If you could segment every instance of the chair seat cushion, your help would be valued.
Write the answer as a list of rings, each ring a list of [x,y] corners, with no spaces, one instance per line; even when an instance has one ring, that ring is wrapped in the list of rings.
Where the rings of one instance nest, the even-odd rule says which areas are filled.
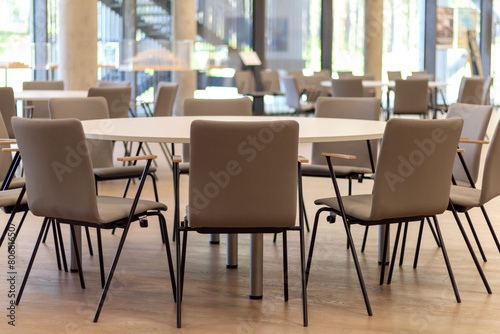
[[[121,166],[117,167],[95,168],[93,170],[96,177],[101,180],[125,179],[128,178],[140,177],[144,169],[144,166]],[[151,166],[148,173],[152,173],[156,172],[156,167]]]
[[[330,173],[327,165],[309,164],[302,164],[302,176],[307,176],[330,177]],[[350,174],[370,174],[372,170],[368,168],[364,168],[353,166],[333,166],[335,173],[336,177],[342,178],[346,177]]]
[[[9,189],[21,188],[23,187],[25,183],[25,179],[23,178],[18,178],[16,177],[12,179],[10,185],[9,184]]]
[[[21,190],[21,188],[18,188],[14,189],[9,189],[4,191],[0,191],[0,207],[7,207],[14,206],[20,194]],[[21,204],[27,204],[27,200],[26,195],[22,198]]]
[[[124,219],[128,217],[131,207],[133,203],[133,199],[129,198],[102,196],[97,196],[97,203],[99,214],[101,219],[100,223],[104,224]],[[135,213],[136,214],[144,213],[151,210],[157,210],[166,211],[168,207],[164,204],[159,202],[144,200],[139,200]]]
[[[365,195],[355,195],[342,197],[344,208],[346,215],[350,216],[363,221],[370,221],[371,210],[372,202],[372,194],[367,194]],[[331,197],[329,198],[324,198],[315,200],[314,204],[321,205],[325,205],[332,208],[340,213],[340,208],[336,197]]]
[[[480,198],[481,190],[479,189],[472,188],[460,186],[451,186],[450,193],[450,197],[451,201],[455,206],[459,206],[468,209],[473,207],[477,207],[485,203],[480,203]]]

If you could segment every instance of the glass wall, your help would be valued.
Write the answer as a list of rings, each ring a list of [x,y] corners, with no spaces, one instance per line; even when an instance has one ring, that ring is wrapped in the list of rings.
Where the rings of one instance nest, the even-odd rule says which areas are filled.
[[[436,70],[435,77],[436,81],[449,83],[446,90],[446,99],[449,104],[457,100],[460,82],[463,76],[477,75],[468,60],[469,39],[474,43],[480,44],[480,0],[437,0],[437,6],[436,57]]]
[[[500,104],[500,0],[493,0],[493,14],[492,25],[493,33],[492,31],[493,41],[491,59],[492,62],[491,67],[491,74],[494,79],[494,83],[493,88],[491,92],[491,102],[497,105]]]
[[[354,75],[363,75],[364,71],[364,62],[365,10],[365,0],[335,0],[333,3],[333,42],[332,71],[352,71]]]
[[[424,37],[424,4],[424,0],[384,0],[384,24],[382,76],[383,81],[387,79],[386,75],[387,71],[401,71],[403,78],[411,74],[412,71],[420,71],[423,67],[423,61],[424,49],[423,45]]]

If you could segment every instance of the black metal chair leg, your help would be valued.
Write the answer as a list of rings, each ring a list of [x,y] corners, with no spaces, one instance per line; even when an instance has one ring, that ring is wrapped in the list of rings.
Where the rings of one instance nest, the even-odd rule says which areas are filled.
[[[17,297],[15,304],[19,305],[22,295],[30,274],[39,246],[43,237],[44,232],[48,223],[49,218],[45,218],[42,224],[39,235],[35,244],[35,246],[31,257],[24,277],[20,288]]]
[[[70,224],[71,235],[73,247],[72,249],[75,255],[78,271],[82,290],[83,289],[85,289],[85,284],[83,274],[83,270],[82,268],[80,254],[78,249],[76,236],[74,226]]]
[[[104,264],[103,254],[102,245],[102,239],[101,230],[100,228],[96,228],[98,246],[98,250],[99,264],[100,272],[101,286],[104,290],[105,283]]]
[[[463,227],[463,226],[453,205],[450,200],[449,206],[451,207],[452,211],[453,214],[461,232],[468,249],[475,264],[479,274],[488,293],[491,294],[491,289],[489,285],[482,269],[472,247]]]
[[[90,256],[93,256],[93,250],[90,234],[89,228],[86,225],[85,229],[86,235],[89,251]]]
[[[49,223],[47,224],[46,228],[42,241],[42,243],[45,243],[46,241],[47,236],[52,222],[52,219],[49,219]]]
[[[366,244],[368,234],[369,226],[367,226],[366,225],[365,230],[362,243],[361,252],[364,252]]]
[[[320,214],[324,211],[331,211],[327,208],[321,208],[316,212],[315,217],[310,243],[308,255],[307,263],[305,271],[306,285],[308,281],[312,259],[317,231],[318,223]]]
[[[402,241],[400,257],[399,266],[401,266],[403,265],[405,249],[407,236],[408,229],[409,223],[407,222],[405,222],[405,224]]]
[[[416,247],[414,260],[413,267],[415,270],[417,267],[419,254],[421,243],[422,235],[423,233],[424,221],[422,218],[420,225],[419,232],[418,236],[417,243]]]
[[[300,235],[300,245],[301,267],[301,280],[302,286],[303,320],[303,325],[304,327],[308,326],[308,320],[307,297],[307,284],[305,270],[305,243],[304,238],[303,229],[299,231]]]
[[[54,246],[56,254],[56,258],[57,262],[58,270],[62,270],[62,266],[60,256],[58,238],[56,224],[55,220],[54,222],[53,220],[53,229],[52,227],[54,242]]]
[[[452,270],[447,253],[443,240],[440,230],[438,222],[436,218],[434,218],[434,221],[441,248],[443,255],[447,268],[453,288],[457,302],[457,303],[461,303],[461,299],[458,290]]]
[[[61,256],[64,269],[65,272],[68,272],[68,268],[67,261],[66,257],[64,244],[61,230],[60,225],[59,223],[56,223],[57,232],[59,240],[59,245],[61,252]]]
[[[187,231],[183,231],[182,249],[181,268],[181,281],[180,279],[181,289],[180,299],[182,302],[183,294],[183,289],[185,273],[186,258],[187,246],[187,241],[188,233]]]
[[[176,300],[176,293],[175,295],[176,288],[175,275],[173,266],[172,255],[169,242],[168,239],[168,233],[165,219],[163,215],[159,213],[158,212],[158,216],[160,223],[161,228],[163,232],[163,238],[165,241],[166,245],[165,245],[169,270],[171,281],[172,290],[174,298],[174,303]]]
[[[23,215],[20,221],[14,236],[14,241],[18,239],[17,238],[18,234],[19,234],[24,222],[27,215],[28,211],[24,211]],[[0,242],[0,247],[2,243],[3,242]]]
[[[379,284],[382,285],[383,285],[384,278],[385,272],[385,267],[387,259],[387,250],[389,242],[389,225],[386,225],[385,230],[385,234],[383,248],[383,252],[381,268],[380,280]]]
[[[397,253],[397,249],[399,241],[402,224],[403,223],[399,223],[398,226],[394,244],[394,246],[391,261],[389,271],[388,273],[387,284],[389,284],[391,283],[393,271]]]
[[[480,206],[481,210],[489,228],[496,245],[500,253],[500,244],[489,218],[484,207],[485,206]]]
[[[433,227],[429,218],[427,216],[426,219],[428,223],[428,225],[432,233],[436,243],[437,247],[441,247],[437,236],[435,231]]]
[[[287,302],[288,300],[288,269],[287,248],[287,236],[286,231],[283,231],[282,240],[283,238],[283,266],[284,286],[284,301]]]
[[[487,259],[484,252],[481,244],[478,237],[469,214],[467,213],[469,212],[466,212],[464,213],[470,228],[475,241],[482,258],[484,262],[487,262]]]

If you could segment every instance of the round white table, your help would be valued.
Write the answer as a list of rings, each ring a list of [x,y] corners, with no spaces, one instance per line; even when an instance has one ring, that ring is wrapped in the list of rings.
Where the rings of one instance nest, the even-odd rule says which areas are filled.
[[[112,119],[84,121],[82,122],[87,138],[108,140],[146,142],[185,143],[190,143],[190,126],[192,121],[197,119],[223,121],[248,121],[294,120],[299,123],[299,142],[304,143],[361,140],[378,139],[382,138],[385,127],[385,122],[362,120],[326,118],[298,117],[223,116],[186,117],[155,117]],[[263,239],[262,234],[252,234],[251,239],[251,250],[250,293],[251,298],[261,298],[263,287]],[[230,240],[228,237],[228,249]]]
[[[47,101],[52,98],[76,98],[87,97],[88,91],[86,90],[26,90],[22,91],[18,91],[14,92],[14,96],[15,100],[32,101]]]

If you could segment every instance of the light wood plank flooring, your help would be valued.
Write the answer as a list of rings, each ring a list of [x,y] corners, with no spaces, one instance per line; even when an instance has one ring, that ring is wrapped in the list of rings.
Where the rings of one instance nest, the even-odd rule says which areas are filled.
[[[471,215],[475,223],[489,262],[481,263],[493,291],[492,295],[487,294],[450,212],[439,217],[446,245],[462,299],[461,305],[456,302],[440,250],[426,227],[418,269],[412,268],[418,224],[410,226],[404,266],[395,268],[392,284],[380,286],[378,282],[380,267],[377,263],[377,228],[371,229],[366,251],[359,256],[374,314],[371,318],[366,312],[351,255],[346,248],[345,233],[340,221],[330,225],[322,217],[308,290],[309,328],[302,327],[298,239],[294,232],[289,234],[290,298],[288,302],[283,301],[281,242],[273,244],[271,236],[265,236],[264,295],[263,300],[249,300],[249,236],[240,236],[239,269],[225,269],[225,236],[219,245],[208,245],[208,236],[190,233],[183,305],[183,329],[177,329],[175,309],[166,266],[165,249],[161,242],[158,224],[152,218],[147,230],[135,225],[131,230],[98,324],[91,321],[101,292],[97,256],[90,257],[85,247],[83,259],[87,289],[81,290],[77,274],[57,271],[52,236],[41,247],[21,303],[16,310],[16,328],[8,326],[8,313],[7,251],[5,245],[0,251],[0,320],[0,333],[271,333],[491,333],[500,330],[500,257],[479,210],[474,210]],[[23,277],[42,219],[29,215],[16,246],[17,289]],[[315,211],[314,199],[333,195],[332,185],[328,179],[304,178],[306,204],[311,226]],[[166,213],[170,234],[172,230],[173,200],[171,174],[160,155],[159,181],[160,197],[171,209]],[[121,233],[112,235],[106,231],[104,235],[105,264],[110,266]],[[99,193],[121,195],[124,182],[119,181],[102,184]],[[500,199],[495,199],[486,207],[495,226],[500,220]],[[353,184],[355,193],[370,191],[371,181]],[[359,251],[364,228],[354,226],[352,230]],[[182,176],[182,208],[187,194],[187,178]],[[144,191],[145,198],[154,198],[149,183]],[[69,238],[68,227],[63,227],[67,250]],[[305,145],[300,148],[306,156],[309,152]],[[347,183],[342,180],[341,187],[347,190]],[[2,224],[8,219],[3,215]]]

